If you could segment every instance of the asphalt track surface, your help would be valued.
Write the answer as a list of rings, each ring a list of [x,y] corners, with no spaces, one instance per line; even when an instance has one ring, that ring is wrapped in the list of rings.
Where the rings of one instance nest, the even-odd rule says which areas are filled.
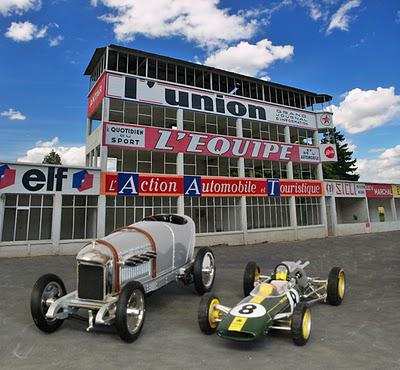
[[[312,307],[312,335],[305,347],[296,347],[288,333],[272,333],[262,340],[250,343],[238,343],[224,340],[214,335],[206,336],[199,331],[197,320],[197,311],[200,297],[195,294],[193,288],[173,283],[147,297],[146,320],[140,337],[135,343],[128,344],[121,341],[113,328],[98,328],[89,334],[85,330],[88,323],[75,320],[67,320],[58,331],[50,335],[40,332],[34,325],[30,315],[29,303],[32,285],[41,274],[52,272],[60,276],[64,281],[69,292],[75,287],[75,258],[62,256],[10,259],[0,259],[0,369],[191,369],[396,369],[400,369],[400,291],[400,232],[384,233],[293,242],[272,243],[243,247],[232,247],[222,246],[213,248],[217,263],[217,274],[214,291],[226,306],[233,305],[241,299],[243,270],[246,263],[251,260],[257,261],[264,272],[268,272],[281,260],[310,260],[311,264],[307,269],[309,276],[326,277],[331,267],[342,266],[347,274],[347,289],[345,299],[341,306],[336,307],[321,303]]]

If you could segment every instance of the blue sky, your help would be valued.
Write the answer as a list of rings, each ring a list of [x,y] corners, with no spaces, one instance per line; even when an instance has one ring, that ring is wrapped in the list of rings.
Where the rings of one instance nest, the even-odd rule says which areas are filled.
[[[0,159],[5,160],[41,160],[40,156],[52,147],[61,152],[64,163],[79,163],[82,159],[86,120],[88,80],[83,73],[96,47],[114,43],[187,60],[196,61],[321,93],[327,93],[334,97],[332,109],[335,121],[351,144],[359,163],[359,172],[364,180],[400,182],[400,74],[398,70],[400,55],[400,5],[399,1],[343,0],[230,1],[204,0],[196,2],[185,0],[57,0],[48,1],[27,0],[0,0],[0,75],[1,79],[0,100]]]

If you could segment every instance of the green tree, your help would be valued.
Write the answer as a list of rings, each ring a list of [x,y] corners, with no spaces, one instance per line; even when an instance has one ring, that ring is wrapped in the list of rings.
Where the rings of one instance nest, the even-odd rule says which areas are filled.
[[[345,143],[345,138],[343,134],[339,130],[338,132],[335,127],[333,133],[337,148],[337,162],[333,162],[323,163],[323,175],[325,179],[332,179],[343,180],[358,181],[360,176],[356,173],[357,169],[356,163],[356,159],[352,159],[353,153],[349,148],[347,143]],[[328,133],[323,136],[322,143],[327,143],[331,142],[331,138]]]
[[[51,164],[60,165],[62,164],[60,155],[53,149],[44,157],[44,158],[42,162],[44,164]]]

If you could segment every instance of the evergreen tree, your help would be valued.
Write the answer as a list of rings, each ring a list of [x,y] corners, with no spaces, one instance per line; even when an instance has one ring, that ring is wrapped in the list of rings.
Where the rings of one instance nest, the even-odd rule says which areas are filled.
[[[349,148],[347,143],[345,143],[345,138],[343,134],[339,130],[338,132],[335,127],[333,132],[335,141],[337,146],[337,162],[333,162],[323,163],[323,173],[324,179],[332,179],[343,180],[358,181],[360,176],[356,173],[357,169],[356,163],[356,159],[352,159],[353,153]],[[321,143],[327,143],[331,142],[330,138],[328,133],[325,133]]]
[[[42,162],[44,164],[51,164],[60,165],[62,164],[61,159],[61,158],[58,153],[53,150],[55,149],[52,149],[44,158]]]

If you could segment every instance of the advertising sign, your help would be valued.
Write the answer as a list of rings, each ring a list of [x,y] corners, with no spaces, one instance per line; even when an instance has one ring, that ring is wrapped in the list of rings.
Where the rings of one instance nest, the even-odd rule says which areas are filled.
[[[322,129],[333,128],[333,114],[329,112],[320,112],[316,114],[317,126],[317,128]]]
[[[320,148],[321,158],[322,162],[337,162],[337,149],[336,144],[320,144]]]
[[[279,180],[280,196],[323,196],[323,184],[321,181],[307,180]]]
[[[367,183],[365,184],[366,188],[366,196],[369,198],[391,198],[393,197],[392,190],[392,186],[388,184],[383,184]]]
[[[290,196],[294,195],[299,196],[319,196],[323,195],[322,182],[301,180],[300,181],[288,180],[253,178],[218,177],[204,176],[184,176],[130,173],[124,173],[120,172],[116,173],[107,172],[101,174],[101,180],[100,193],[106,195],[135,196],[178,196],[182,195],[187,196]]]
[[[398,198],[400,198],[400,185],[399,185],[395,184],[397,185],[392,185],[392,191],[393,197]]]
[[[183,194],[184,189],[183,180],[183,176],[146,174],[128,173],[101,173],[101,185],[100,189],[101,194],[110,195],[133,196],[141,195],[142,196],[152,195],[165,196],[178,196]]]
[[[52,194],[59,192],[63,194],[98,194],[100,179],[100,172],[95,170],[74,168],[68,168],[61,166],[52,166],[20,164],[0,164],[0,193],[29,193]]]
[[[158,82],[144,78],[136,78],[128,76],[116,74],[108,74],[106,96],[111,97],[115,97],[169,107],[179,108],[228,116],[238,118],[252,119],[260,121],[306,128],[317,130],[317,115],[314,113],[294,108],[279,107],[280,106],[230,94],[215,93],[210,91],[176,85],[170,83]]]
[[[245,138],[240,138],[228,136],[152,127],[127,124],[111,123],[108,122],[103,125],[103,145],[115,147],[130,148],[136,148],[153,151],[178,152],[189,154],[197,154],[211,156],[240,157],[256,159],[315,163],[320,163],[319,147],[305,146]]]
[[[94,112],[100,104],[105,95],[105,87],[106,75],[104,72],[103,74],[96,83],[92,90],[91,91],[88,98],[88,117],[90,118]]]
[[[362,198],[366,197],[366,193],[365,184],[361,183],[349,182],[336,182],[325,182],[325,194],[328,196],[342,197],[355,198]]]

